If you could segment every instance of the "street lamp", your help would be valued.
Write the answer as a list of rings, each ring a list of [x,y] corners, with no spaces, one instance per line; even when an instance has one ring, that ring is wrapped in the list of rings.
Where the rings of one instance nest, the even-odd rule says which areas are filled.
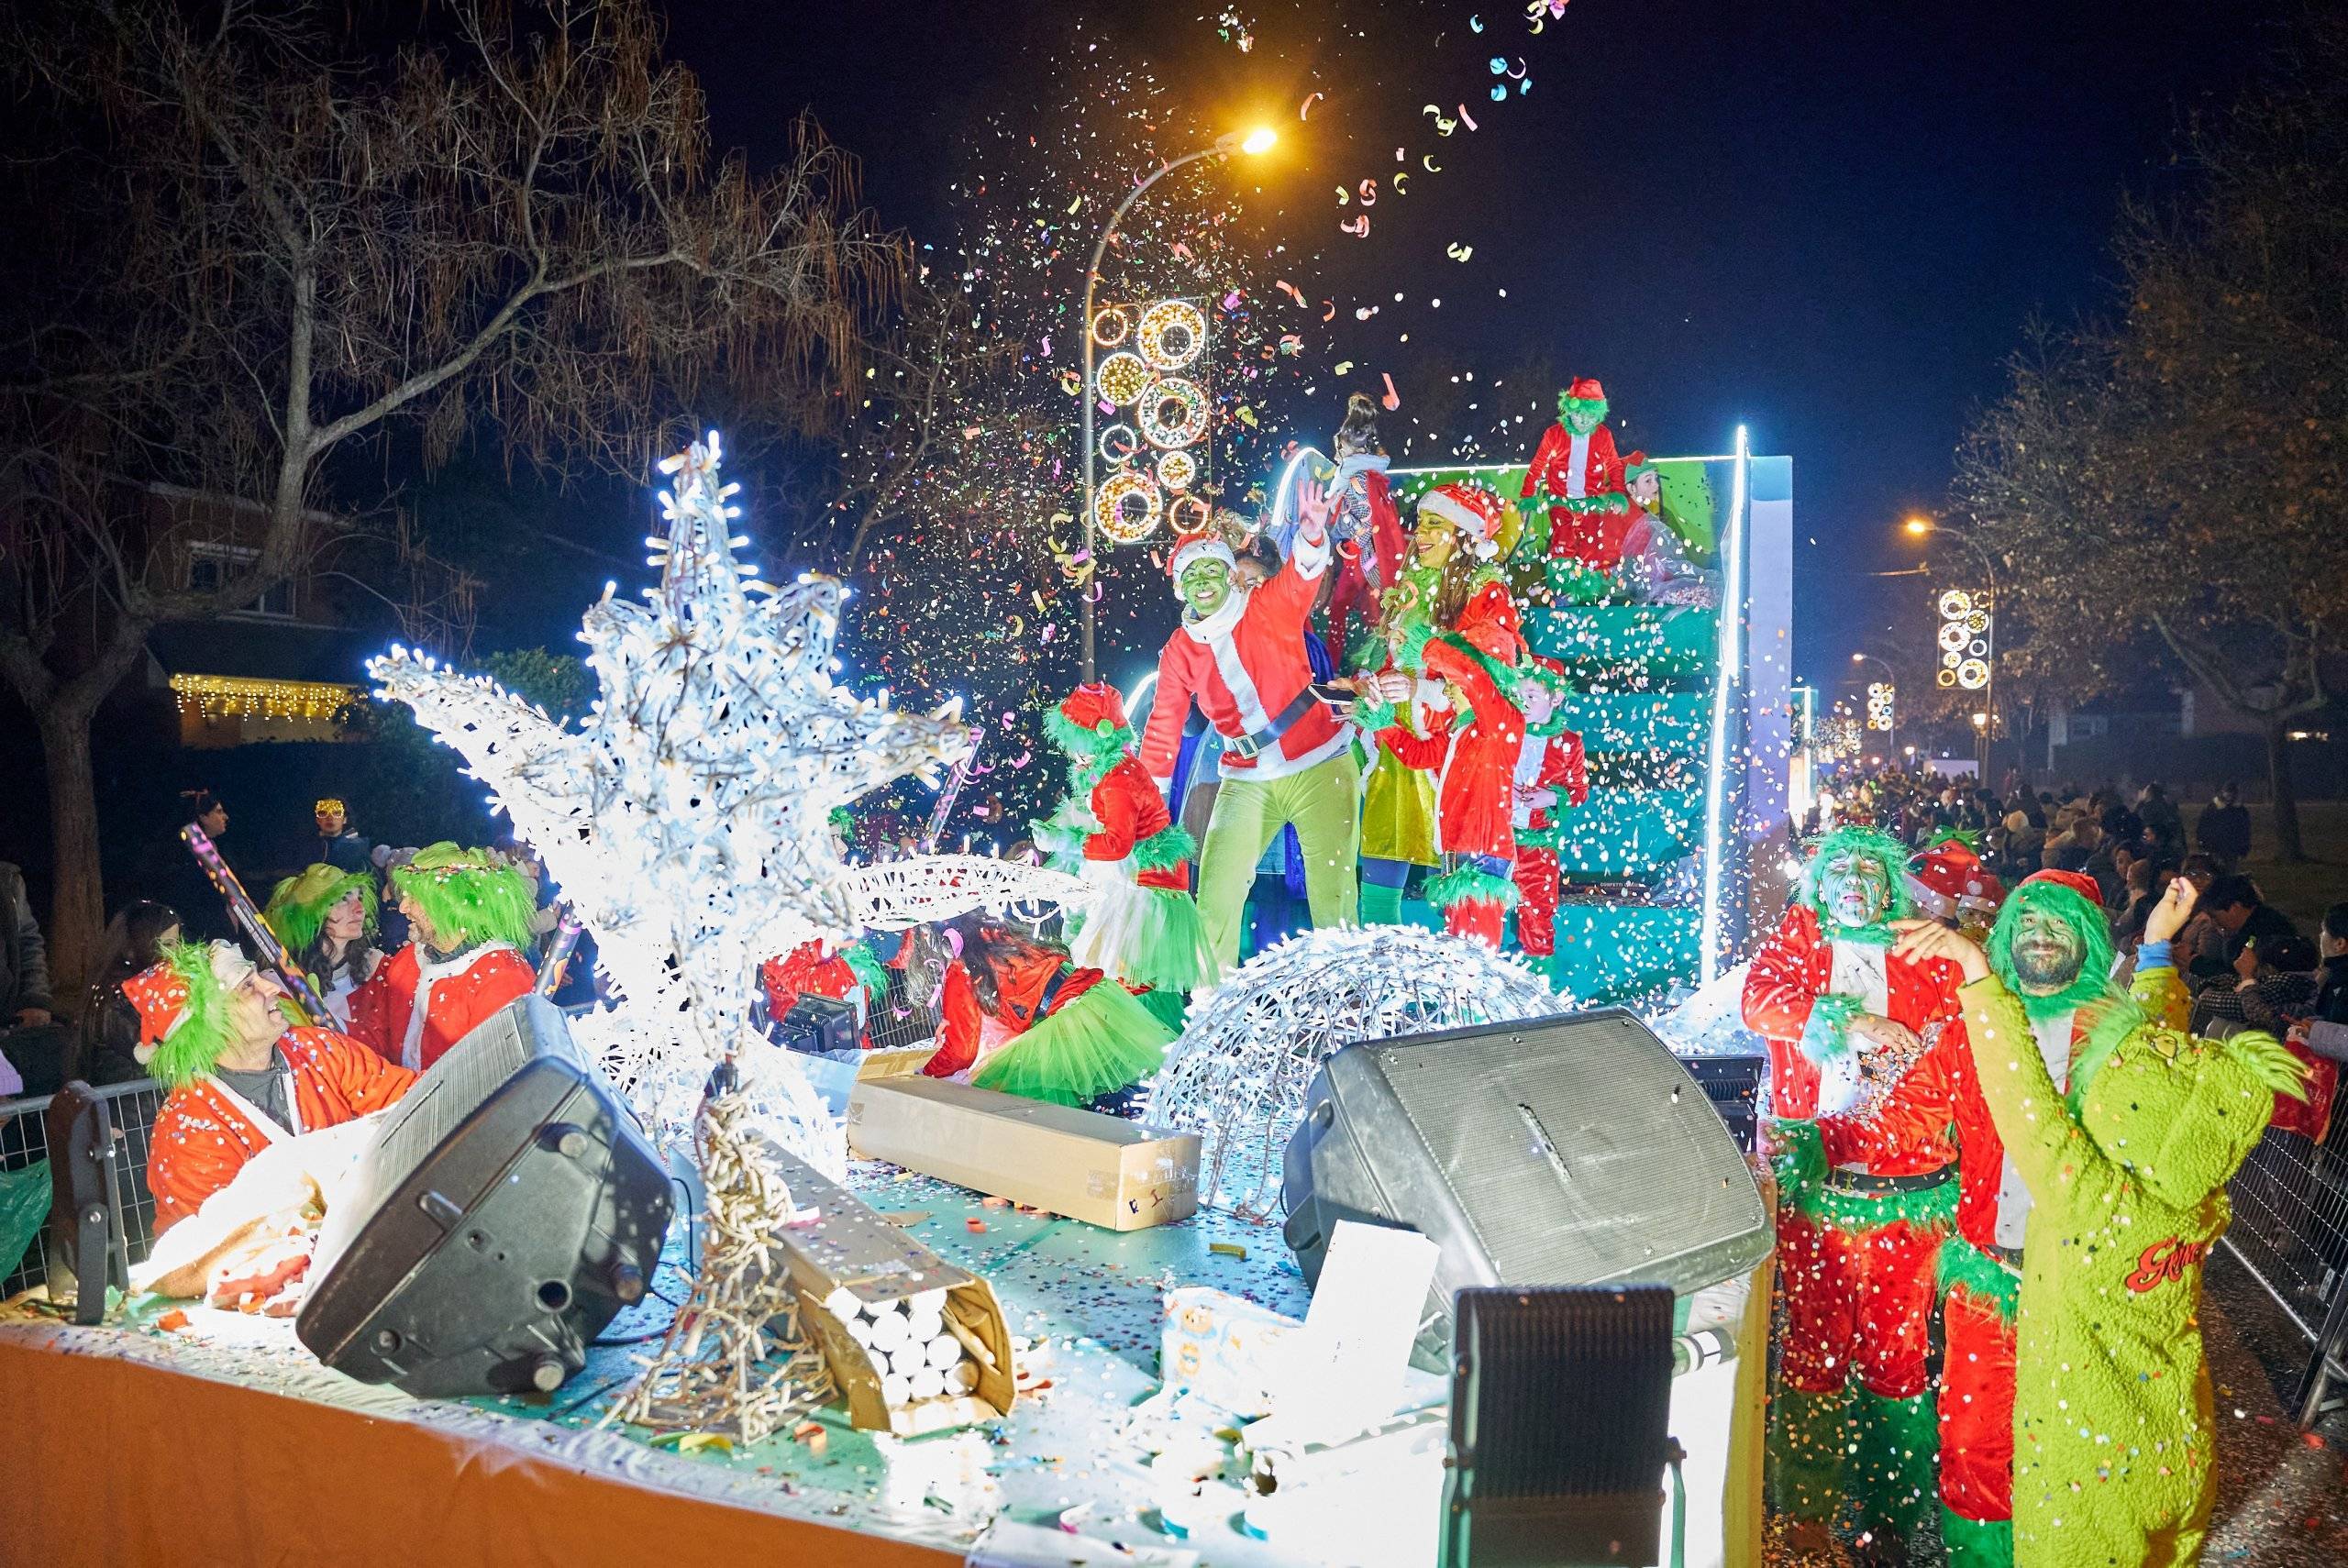
[[[1886,684],[1892,693],[1891,722],[1886,725],[1886,746],[1888,750],[1896,748],[1897,699],[1897,672],[1889,663],[1879,657],[1855,651],[1851,656],[1853,664],[1873,663],[1884,668],[1888,678]]]
[[[1903,531],[1915,539],[1941,537],[1955,541],[1972,553],[1983,569],[1992,619],[1989,628],[1990,638],[1982,701],[1987,712],[1975,714],[1975,725],[1979,735],[1977,754],[1980,788],[1995,788],[1991,775],[1994,731],[1989,716],[1996,711],[1995,686],[1996,658],[1994,616],[1999,604],[1996,558],[1985,547],[1966,534],[1944,528],[1933,519],[1921,514],[1908,518],[1902,525]]]
[[[1227,160],[1235,154],[1262,155],[1277,142],[1277,133],[1267,126],[1247,131],[1225,133],[1210,145],[1163,164],[1138,183],[1117,206],[1098,237],[1087,268],[1080,329],[1082,340],[1082,432],[1084,457],[1083,522],[1087,560],[1091,566],[1090,591],[1083,596],[1080,607],[1082,680],[1089,684],[1095,680],[1095,603],[1102,582],[1097,556],[1095,511],[1096,492],[1094,410],[1099,392],[1094,383],[1093,300],[1106,246],[1136,200],[1163,176],[1186,165],[1210,157]]]

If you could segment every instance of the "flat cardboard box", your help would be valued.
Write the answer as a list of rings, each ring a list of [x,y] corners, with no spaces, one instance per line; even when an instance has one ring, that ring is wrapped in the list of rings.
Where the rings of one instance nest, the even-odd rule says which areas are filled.
[[[932,1078],[906,1077],[858,1082],[850,1097],[847,1120],[850,1144],[858,1154],[983,1192],[1122,1232],[1177,1221],[1196,1212],[1201,1139],[1097,1113]]]
[[[815,1211],[812,1220],[777,1227],[771,1238],[798,1292],[802,1324],[814,1341],[844,1396],[852,1425],[908,1437],[993,1420],[1009,1412],[1015,1397],[1015,1373],[1010,1338],[998,1300],[987,1282],[950,1264],[770,1140],[766,1150],[781,1170],[797,1209]],[[944,1314],[984,1347],[976,1391],[889,1406],[883,1398],[880,1377],[867,1351],[825,1305],[842,1288],[863,1303],[880,1304],[934,1290],[946,1290]]]

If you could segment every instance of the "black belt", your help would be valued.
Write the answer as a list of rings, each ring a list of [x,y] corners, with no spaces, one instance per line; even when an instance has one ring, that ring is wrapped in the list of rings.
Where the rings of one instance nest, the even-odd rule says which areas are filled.
[[[1225,739],[1225,752],[1251,761],[1277,742],[1285,732],[1312,709],[1318,699],[1310,683],[1282,711],[1260,729]]]
[[[1074,973],[1074,966],[1064,963],[1049,979],[1039,996],[1034,1010],[1029,1019],[1029,1027],[1050,1015],[1052,1005],[1066,980]]]
[[[1859,1194],[1877,1195],[1928,1190],[1942,1185],[1954,1176],[1955,1166],[1945,1166],[1933,1172],[1907,1176],[1881,1176],[1833,1168],[1827,1173],[1826,1185],[1833,1189]]]
[[[1977,1247],[1976,1250],[2018,1272],[2022,1267],[2023,1251],[2019,1247],[2008,1247],[1993,1245]]]

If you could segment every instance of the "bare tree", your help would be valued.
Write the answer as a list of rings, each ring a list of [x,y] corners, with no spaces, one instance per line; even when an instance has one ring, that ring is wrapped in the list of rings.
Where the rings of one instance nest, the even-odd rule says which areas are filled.
[[[2007,598],[2029,627],[2021,667],[2092,689],[2142,671],[2148,655],[2199,680],[2265,732],[2278,834],[2287,859],[2303,858],[2287,737],[2331,702],[2331,676],[2348,653],[2348,21],[2313,22],[2299,58],[2219,121],[2188,128],[2184,143],[2192,185],[2173,205],[2128,204],[2115,241],[2124,308],[2066,335],[2041,333],[2011,366],[2009,391],[1977,420],[1959,451],[1956,493],[1983,542],[2010,563]]]
[[[0,306],[9,366],[0,385],[0,670],[36,715],[46,761],[57,867],[53,951],[69,979],[84,970],[102,921],[89,726],[156,626],[236,612],[302,570],[318,541],[317,514],[382,494],[387,465],[436,462],[477,436],[531,463],[598,462],[639,473],[683,412],[724,383],[758,384],[775,419],[814,429],[833,419],[861,382],[863,336],[903,267],[903,247],[867,224],[850,160],[803,118],[785,164],[763,174],[712,152],[698,83],[661,56],[659,30],[641,0],[458,1],[448,43],[377,60],[346,57],[321,28],[227,0],[196,25],[192,7],[144,3],[66,8],[62,30],[9,39],[54,152],[15,166],[17,210],[50,220],[18,230],[31,255]],[[189,586],[176,527],[133,504],[127,479],[260,508],[251,557],[214,584]]]

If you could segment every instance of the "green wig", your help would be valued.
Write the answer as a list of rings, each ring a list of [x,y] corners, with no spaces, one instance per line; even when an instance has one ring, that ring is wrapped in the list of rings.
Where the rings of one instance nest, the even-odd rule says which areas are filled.
[[[363,918],[362,936],[371,936],[378,929],[379,903],[372,875],[321,863],[311,865],[297,876],[282,880],[274,889],[262,917],[289,952],[298,956],[308,953],[321,932],[327,913],[354,890],[361,897]]]
[[[1910,852],[1896,838],[1872,826],[1852,825],[1833,829],[1818,839],[1803,872],[1799,892],[1800,901],[1839,932],[1847,933],[1823,906],[1822,880],[1827,863],[1847,853],[1876,861],[1885,872],[1888,884],[1888,904],[1877,924],[1866,929],[1888,940],[1889,922],[1911,916],[1913,905],[1905,875]]]
[[[2005,901],[1985,945],[1991,970],[2021,1004],[2027,1016],[2037,1021],[2099,1000],[2132,1010],[2132,1006],[2110,985],[2115,950],[2105,914],[2076,890],[2051,880],[2026,879],[2012,889]],[[2074,932],[2084,955],[2077,977],[2064,990],[2047,995],[2029,995],[2020,984],[2012,962],[2012,948],[2024,915],[2033,911],[2051,916]]]
[[[495,941],[527,951],[533,944],[530,923],[536,909],[527,878],[486,849],[465,848],[446,841],[424,848],[407,864],[392,869],[392,881],[402,895],[414,900],[449,951]]]
[[[211,1071],[229,1042],[233,1031],[228,1010],[228,993],[212,966],[213,944],[200,941],[182,941],[163,948],[161,962],[186,990],[179,1021],[157,1044],[147,1066],[149,1074],[168,1089],[174,1089]]]

